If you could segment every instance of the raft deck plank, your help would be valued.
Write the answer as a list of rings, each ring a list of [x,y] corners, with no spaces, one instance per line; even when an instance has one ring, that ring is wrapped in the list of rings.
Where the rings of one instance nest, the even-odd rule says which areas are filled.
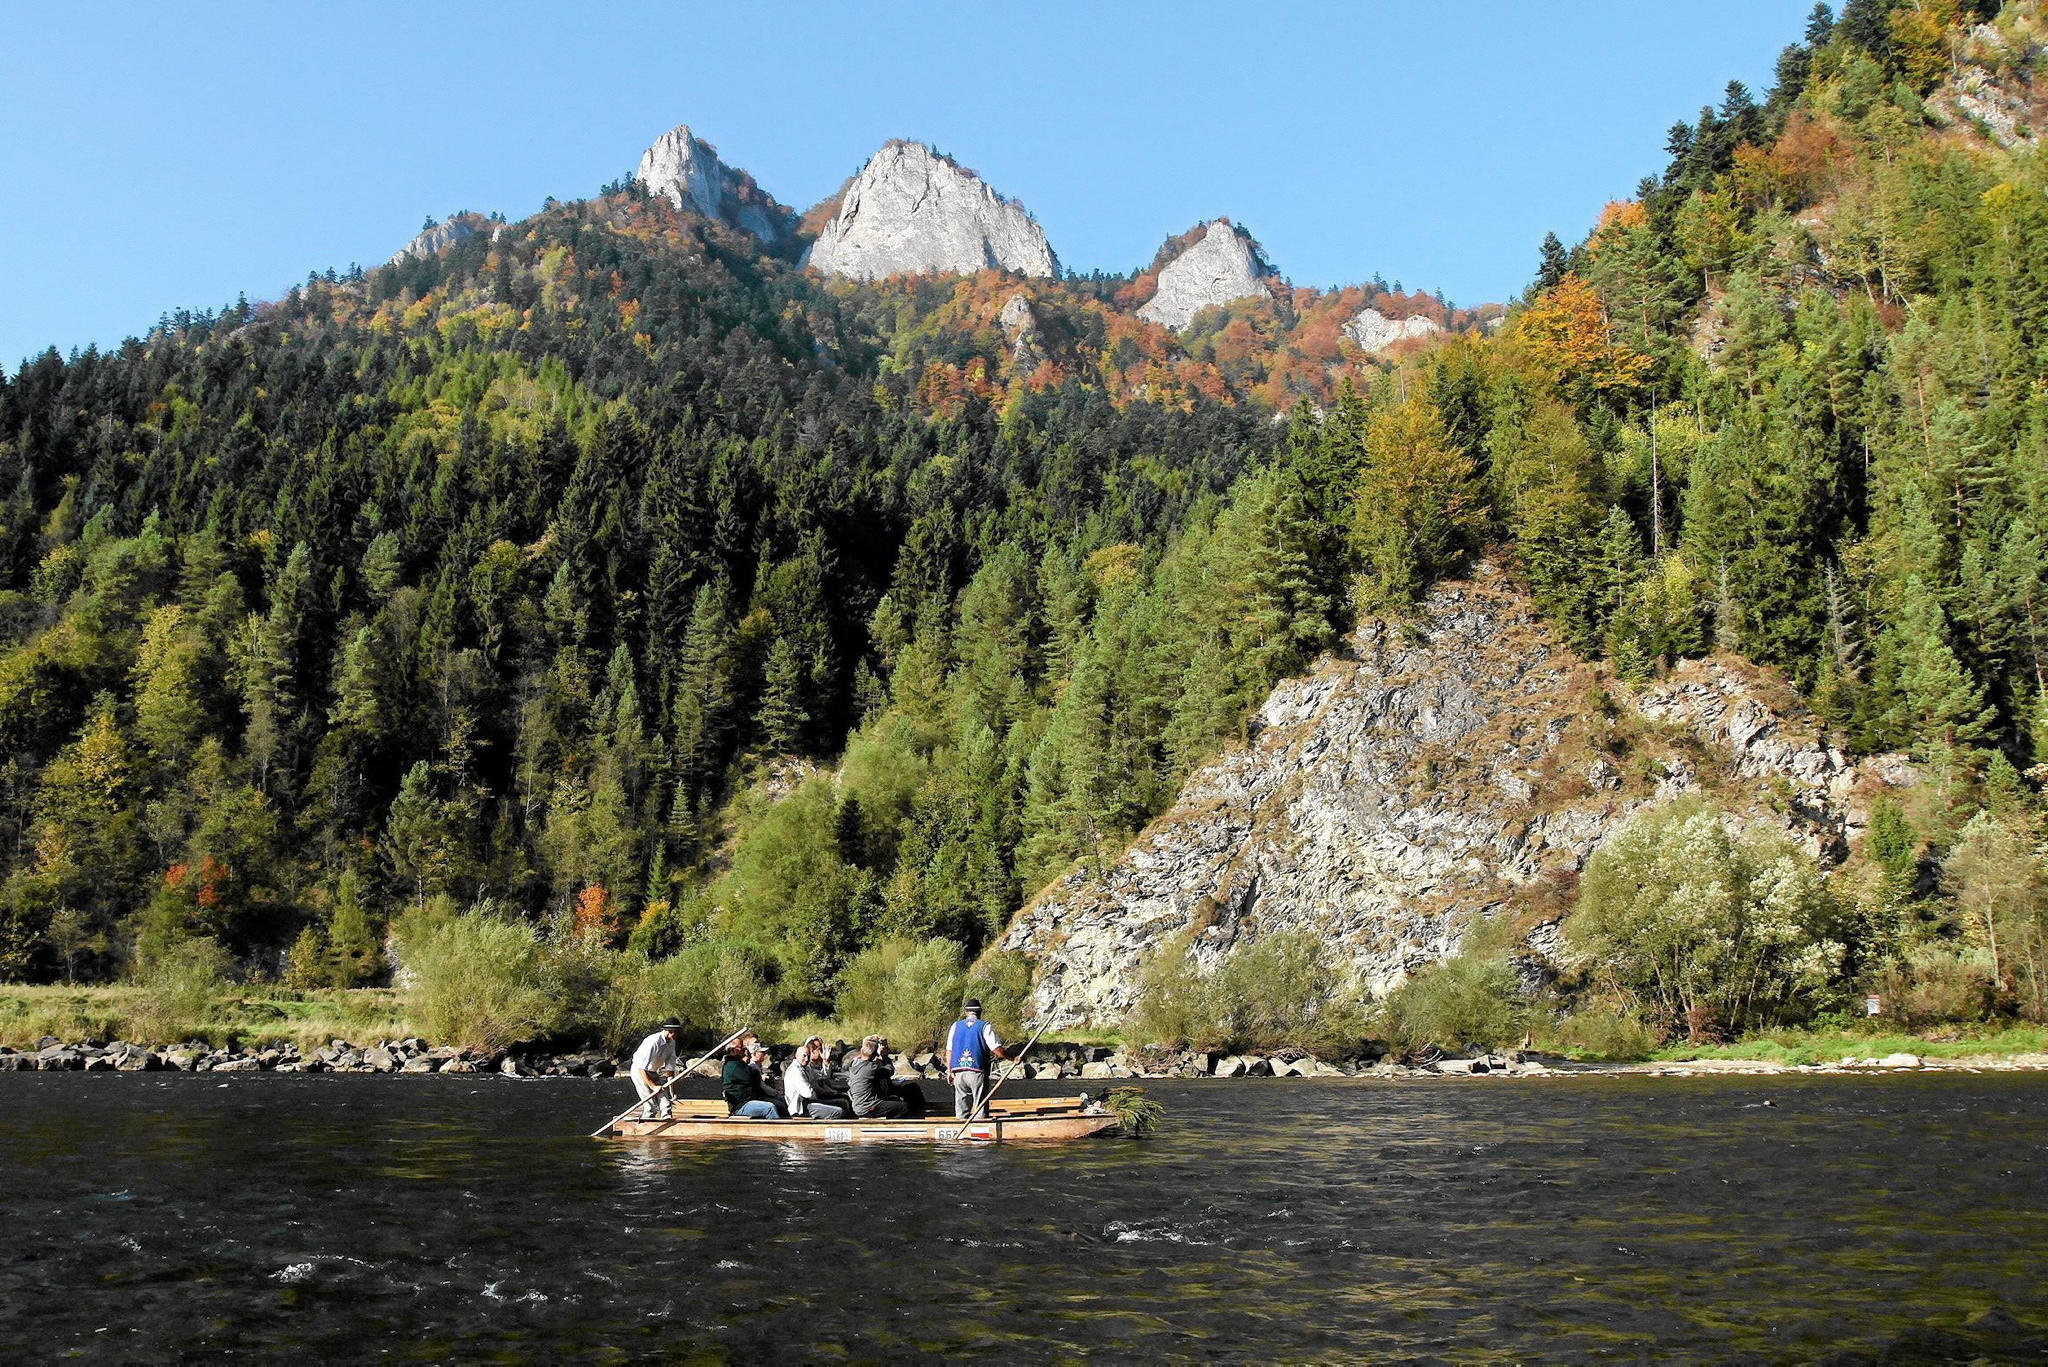
[[[995,1116],[1038,1113],[1048,1111],[1070,1111],[1075,1109],[1075,1097],[1067,1095],[1052,1097],[1026,1098],[1000,1097],[991,1109]],[[723,1098],[691,1098],[673,1100],[672,1114],[679,1117],[700,1118],[723,1118],[729,1113]]]
[[[629,1119],[616,1123],[606,1137],[613,1139],[675,1141],[752,1140],[840,1143],[956,1142],[962,1139],[962,1122],[950,1117],[928,1117],[916,1120],[748,1120],[722,1116],[683,1115],[667,1120]],[[1111,1132],[1119,1127],[1115,1115],[1087,1114],[1071,1107],[1064,1111],[1004,1115],[1000,1110],[989,1118],[967,1123],[965,1140],[986,1142],[1063,1142]]]

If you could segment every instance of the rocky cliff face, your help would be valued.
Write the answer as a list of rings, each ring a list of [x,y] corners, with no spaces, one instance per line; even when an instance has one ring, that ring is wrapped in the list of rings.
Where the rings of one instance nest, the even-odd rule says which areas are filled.
[[[1189,936],[1198,961],[1212,964],[1236,945],[1278,931],[1308,931],[1332,945],[1370,991],[1386,991],[1418,966],[1454,953],[1473,917],[1526,909],[1555,920],[1579,868],[1604,837],[1639,808],[1689,790],[1708,788],[1738,811],[1788,825],[1825,857],[1839,857],[1864,822],[1871,793],[1913,781],[1912,769],[1895,756],[1854,764],[1773,701],[1771,680],[1722,663],[1690,662],[1644,690],[1629,691],[1559,645],[1504,574],[1485,566],[1470,581],[1440,586],[1411,622],[1365,621],[1338,655],[1276,689],[1255,719],[1252,739],[1193,775],[1176,803],[1107,868],[1079,866],[1024,908],[1002,943],[1038,960],[1037,1010],[1059,1024],[1118,1021],[1132,1005],[1143,964],[1160,947]]]
[[[2009,13],[1998,22],[1975,25],[1954,57],[1952,72],[1926,100],[1927,111],[1940,124],[1970,128],[1989,141],[2008,150],[2031,149],[2038,145],[2038,129],[2048,103],[2035,76],[2048,54],[2048,33],[2020,7],[2009,7]]]
[[[908,273],[968,274],[990,268],[1043,277],[1058,274],[1058,263],[1039,226],[1022,206],[1003,197],[972,173],[921,144],[901,141],[887,144],[870,159],[841,196],[838,209],[806,254],[806,263],[831,276],[867,280]]]
[[[430,258],[490,228],[490,221],[482,214],[460,213],[419,233],[390,258],[389,264],[396,265],[408,260],[422,260]]]
[[[749,233],[766,245],[774,246],[787,237],[795,221],[791,211],[777,203],[757,186],[748,174],[724,164],[713,147],[694,135],[687,125],[681,125],[658,138],[643,155],[633,177],[652,194],[665,199],[679,210],[692,211]]]
[[[1443,331],[1442,327],[1429,317],[1418,315],[1396,320],[1369,306],[1344,325],[1342,332],[1369,354],[1379,352],[1400,341],[1435,336]]]
[[[998,321],[1010,346],[1013,364],[1021,371],[1030,371],[1045,359],[1037,316],[1026,296],[1020,293],[1011,297],[999,314]]]
[[[1267,293],[1266,281],[1277,274],[1253,242],[1224,218],[1210,223],[1204,233],[1159,272],[1156,294],[1137,311],[1140,316],[1177,332],[1187,328],[1196,314],[1205,308]]]

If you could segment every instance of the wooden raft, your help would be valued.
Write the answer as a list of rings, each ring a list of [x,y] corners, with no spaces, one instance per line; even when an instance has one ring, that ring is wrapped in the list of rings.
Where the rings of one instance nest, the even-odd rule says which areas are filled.
[[[867,1143],[938,1143],[964,1140],[984,1142],[1062,1142],[1113,1132],[1119,1127],[1115,1115],[1086,1113],[1073,1098],[1006,1099],[961,1131],[962,1122],[950,1116],[931,1116],[914,1120],[847,1119],[835,1120],[752,1120],[731,1116],[722,1099],[675,1101],[670,1120],[629,1118],[617,1122],[605,1136],[612,1139],[681,1141],[763,1140],[780,1142]]]

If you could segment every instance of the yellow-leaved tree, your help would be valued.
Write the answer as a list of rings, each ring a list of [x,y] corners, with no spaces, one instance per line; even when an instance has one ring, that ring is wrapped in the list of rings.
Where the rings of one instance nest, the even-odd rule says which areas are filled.
[[[1583,397],[1584,391],[1607,391],[1637,387],[1648,377],[1651,359],[1614,340],[1605,308],[1591,283],[1575,273],[1569,273],[1515,318],[1507,339],[1525,365],[1570,397]]]
[[[1485,509],[1472,457],[1455,445],[1435,406],[1418,392],[1400,402],[1379,406],[1369,416],[1365,436],[1368,457],[1354,502],[1351,535],[1363,572],[1361,595],[1369,606],[1390,606],[1415,599],[1437,577],[1451,569],[1477,537],[1484,523]]]

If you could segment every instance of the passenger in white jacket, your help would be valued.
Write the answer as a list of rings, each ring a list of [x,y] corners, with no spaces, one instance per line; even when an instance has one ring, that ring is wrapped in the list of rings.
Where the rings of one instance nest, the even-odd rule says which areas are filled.
[[[784,1068],[783,1083],[789,1115],[793,1118],[830,1120],[847,1118],[850,1111],[820,1090],[819,1082],[827,1076],[827,1060],[822,1038],[814,1035],[803,1042]]]

